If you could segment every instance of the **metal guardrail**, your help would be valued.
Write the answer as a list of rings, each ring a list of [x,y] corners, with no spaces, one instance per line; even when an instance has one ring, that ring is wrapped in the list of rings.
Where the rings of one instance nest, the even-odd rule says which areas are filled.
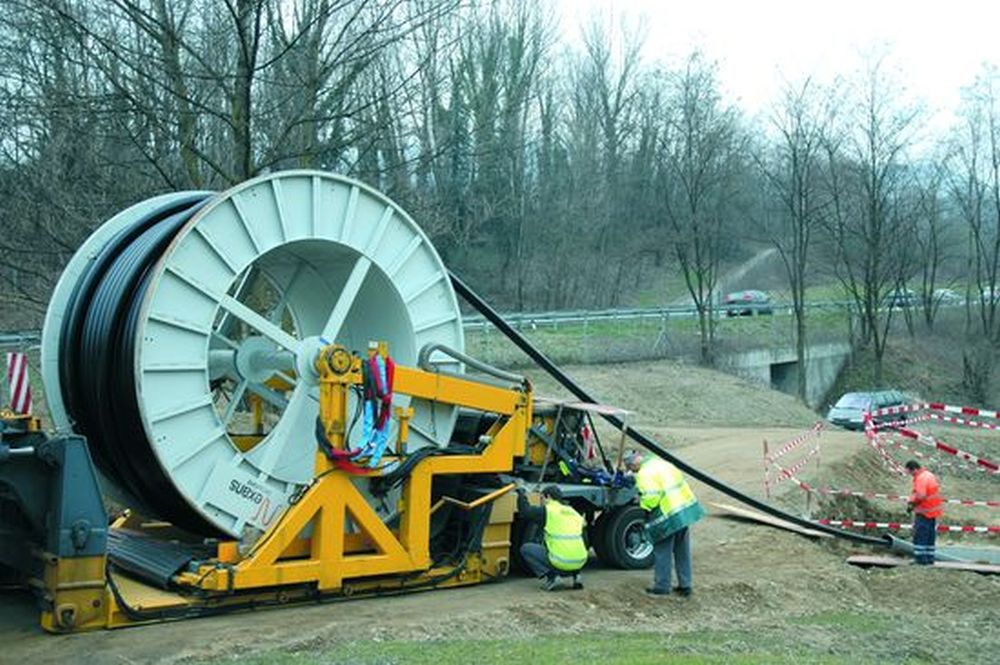
[[[646,308],[627,308],[596,310],[576,310],[541,312],[524,312],[503,314],[506,321],[519,328],[526,325],[538,327],[565,324],[591,323],[602,321],[621,321],[651,319],[674,319],[694,318],[698,316],[697,308],[690,305]],[[772,303],[734,303],[730,305],[714,305],[713,314],[717,316],[724,316],[728,311],[737,312],[750,311],[755,314],[772,314],[778,316],[791,316],[793,312],[792,304],[787,302],[776,302]],[[857,307],[852,301],[838,301],[837,300],[805,302],[805,310],[847,310]],[[482,329],[487,325],[483,317],[476,315],[463,316],[463,325],[466,330]],[[964,306],[965,302],[949,302],[938,305],[943,308]],[[909,307],[914,310],[920,307],[918,303]],[[894,308],[898,310],[903,308],[895,304]]]
[[[501,315],[513,326],[519,328],[526,326],[543,327],[556,327],[562,324],[585,324],[603,322],[682,319],[697,317],[697,309],[690,305],[641,308],[623,308],[592,310],[570,310],[539,312],[511,312]],[[759,314],[767,312],[780,316],[789,316],[793,313],[791,303],[777,302],[768,304],[750,303],[739,303],[728,306],[716,305],[712,311],[717,315],[724,315],[727,310],[742,311],[752,310]],[[40,343],[42,331],[36,330],[0,332],[0,346],[16,346]],[[807,310],[847,309],[854,306],[851,301],[812,301],[805,305]],[[463,315],[463,327],[467,330],[486,330],[490,324],[480,315]],[[964,303],[948,303],[949,306],[960,306]]]
[[[41,330],[31,330],[29,331],[18,331],[0,332],[0,346],[15,346],[32,345],[40,343],[41,339]]]
[[[519,312],[502,314],[503,318],[515,327],[532,326],[557,326],[561,324],[573,324],[601,322],[633,321],[646,319],[695,318],[698,314],[698,309],[691,305],[644,308],[625,308],[594,310],[572,310],[541,312]],[[751,311],[758,314],[791,315],[792,308],[790,303],[738,303],[728,306],[718,305],[713,308],[713,314],[723,315],[729,310],[740,312]],[[807,309],[847,309],[853,305],[847,301],[818,301],[805,304]],[[482,316],[476,315],[463,316],[463,327],[467,330],[484,329],[489,325]]]

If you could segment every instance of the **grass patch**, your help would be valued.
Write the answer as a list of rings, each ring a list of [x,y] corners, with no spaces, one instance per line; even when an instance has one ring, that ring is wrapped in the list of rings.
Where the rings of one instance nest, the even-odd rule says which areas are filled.
[[[794,625],[803,625],[828,627],[855,634],[860,633],[884,633],[892,623],[883,617],[873,615],[839,611],[825,611],[816,614],[793,618],[788,622]]]
[[[668,635],[641,633],[613,633],[561,636],[541,636],[528,639],[480,640],[438,640],[418,642],[395,641],[381,642],[351,642],[319,651],[275,651],[239,659],[240,664],[309,665],[322,663],[332,665],[464,665],[468,663],[515,665],[519,664],[600,662],[611,665],[681,665],[727,663],[737,664],[776,663],[855,663],[857,659],[816,653],[799,648],[787,648],[754,632],[697,632]],[[226,659],[208,662],[232,662]]]
[[[685,357],[696,361],[700,356],[700,331],[698,319],[690,317],[673,317],[666,320],[657,316],[638,319],[605,320],[568,323],[522,324],[519,329],[535,345],[558,364],[596,364],[673,357]],[[718,316],[715,323],[716,355],[762,348],[793,347],[795,338],[794,318],[781,310],[773,315],[732,317]],[[522,367],[531,365],[527,358],[496,330],[470,330],[466,334],[466,349],[471,355],[492,364],[504,367]],[[842,310],[816,310],[808,313],[808,339],[810,344],[847,341],[849,329],[847,313]]]

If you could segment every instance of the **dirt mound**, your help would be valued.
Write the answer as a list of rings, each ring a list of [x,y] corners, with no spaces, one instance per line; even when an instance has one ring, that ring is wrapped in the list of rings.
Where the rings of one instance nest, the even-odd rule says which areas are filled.
[[[636,424],[653,426],[694,425],[793,427],[807,427],[819,418],[816,413],[801,405],[796,398],[735,376],[687,364],[664,360],[655,362],[629,363],[598,366],[574,366],[566,368],[567,373],[603,402],[636,411]],[[569,396],[556,382],[540,371],[528,372],[539,395]]]

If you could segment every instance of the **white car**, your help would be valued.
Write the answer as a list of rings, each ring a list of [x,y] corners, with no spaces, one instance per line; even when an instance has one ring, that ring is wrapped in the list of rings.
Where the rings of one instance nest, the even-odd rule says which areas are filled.
[[[932,297],[934,302],[943,305],[959,305],[963,303],[963,297],[952,289],[944,288],[934,289]]]
[[[896,390],[880,390],[867,392],[854,392],[843,394],[830,410],[827,415],[828,422],[845,429],[864,430],[864,416],[868,412],[884,408],[903,405],[907,403],[906,397],[900,392]]]

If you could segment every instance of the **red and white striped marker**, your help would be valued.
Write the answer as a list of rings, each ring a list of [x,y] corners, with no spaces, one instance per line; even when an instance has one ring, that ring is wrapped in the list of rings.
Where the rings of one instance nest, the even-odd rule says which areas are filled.
[[[903,530],[912,529],[912,524],[896,522],[877,522],[873,521],[820,519],[815,522],[823,525],[848,528]],[[937,525],[936,530],[940,532],[985,533],[1000,533],[1000,526],[956,525]]]
[[[7,374],[10,399],[10,408],[15,414],[30,415],[32,410],[32,401],[27,359],[26,354],[21,352],[7,352]]]

